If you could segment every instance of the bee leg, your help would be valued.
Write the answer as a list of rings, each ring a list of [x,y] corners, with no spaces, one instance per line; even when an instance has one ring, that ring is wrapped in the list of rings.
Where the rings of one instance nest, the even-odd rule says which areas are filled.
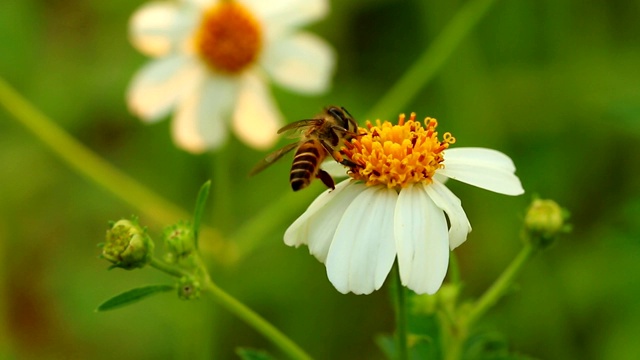
[[[337,162],[343,165],[352,167],[357,165],[355,163],[350,160],[345,159],[342,155],[339,150],[334,150],[326,141],[322,140],[320,140],[320,142],[329,155]],[[353,166],[350,165],[353,164]]]
[[[332,151],[331,154],[335,161],[341,164],[350,168],[354,168],[359,166],[358,165],[349,159],[345,157],[338,151]]]
[[[335,189],[335,184],[333,179],[330,175],[330,174],[325,171],[321,169],[318,169],[318,172],[316,176],[318,178],[329,188],[333,190]]]
[[[358,167],[360,166],[347,158],[343,158],[339,163],[352,169]]]

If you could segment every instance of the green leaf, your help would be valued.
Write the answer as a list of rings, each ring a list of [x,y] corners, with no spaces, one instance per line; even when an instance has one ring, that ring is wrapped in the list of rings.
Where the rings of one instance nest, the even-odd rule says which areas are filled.
[[[259,350],[243,348],[239,348],[235,351],[241,359],[244,360],[275,360],[275,358],[263,351]]]
[[[134,303],[152,295],[162,292],[166,292],[175,290],[175,286],[171,285],[152,285],[133,289],[132,289],[111,298],[100,305],[96,310],[97,312],[111,310],[125,306]]]
[[[195,248],[198,249],[198,241],[199,229],[201,220],[205,207],[206,202],[209,194],[211,184],[211,180],[209,180],[203,184],[199,191],[194,212],[193,229]]]

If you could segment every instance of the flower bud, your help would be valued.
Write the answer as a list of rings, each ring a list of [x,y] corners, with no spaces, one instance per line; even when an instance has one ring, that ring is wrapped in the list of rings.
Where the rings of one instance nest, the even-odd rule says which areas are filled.
[[[199,281],[194,278],[185,276],[180,279],[178,286],[178,295],[181,299],[186,300],[191,300],[196,299],[200,297],[201,289],[201,285]]]
[[[119,267],[128,270],[145,266],[150,260],[154,246],[153,242],[144,229],[140,227],[136,220],[123,220],[116,221],[106,233],[106,241],[103,247],[102,257],[113,263],[112,267]]]
[[[163,237],[165,246],[168,253],[165,259],[169,262],[173,262],[186,257],[192,253],[195,248],[195,244],[193,230],[191,224],[187,222],[181,222],[179,223],[165,228]]]
[[[568,231],[568,226],[565,222],[567,214],[557,203],[551,200],[547,200],[535,199],[527,210],[524,221],[524,231],[525,239],[533,245],[539,248],[546,248],[555,242],[558,235]]]

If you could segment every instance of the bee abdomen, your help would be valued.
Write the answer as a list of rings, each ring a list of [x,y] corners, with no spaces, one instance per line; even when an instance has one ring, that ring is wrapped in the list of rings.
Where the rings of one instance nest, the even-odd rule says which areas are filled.
[[[290,183],[293,190],[297,191],[308,186],[315,175],[320,161],[320,153],[314,141],[310,141],[301,145],[294,156],[290,174]]]

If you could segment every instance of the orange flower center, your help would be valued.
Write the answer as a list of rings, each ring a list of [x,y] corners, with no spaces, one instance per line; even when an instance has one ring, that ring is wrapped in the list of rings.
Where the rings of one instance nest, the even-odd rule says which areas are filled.
[[[246,8],[232,1],[224,1],[206,11],[201,21],[195,40],[196,50],[203,61],[207,64],[209,68],[215,71],[231,74],[239,73],[255,61],[260,51],[262,43],[260,24]]]
[[[383,184],[391,188],[402,188],[412,183],[425,182],[430,183],[436,170],[443,167],[443,151],[456,141],[449,132],[443,135],[443,141],[438,140],[436,129],[437,121],[432,118],[425,118],[425,127],[419,122],[415,120],[416,114],[412,113],[409,120],[405,122],[405,114],[400,115],[398,124],[394,125],[387,121],[382,123],[377,119],[375,127],[368,120],[365,128],[359,128],[359,136],[355,138],[343,148],[342,153],[358,166],[352,167],[349,175],[354,179],[363,181],[370,186]]]

